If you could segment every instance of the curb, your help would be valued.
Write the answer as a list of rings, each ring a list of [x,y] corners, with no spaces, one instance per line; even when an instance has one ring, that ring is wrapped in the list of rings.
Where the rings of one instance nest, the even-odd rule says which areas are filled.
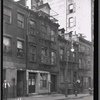
[[[87,96],[83,96],[77,97],[79,96],[75,97],[68,97],[65,99],[75,99],[87,97],[92,95],[85,95]]]

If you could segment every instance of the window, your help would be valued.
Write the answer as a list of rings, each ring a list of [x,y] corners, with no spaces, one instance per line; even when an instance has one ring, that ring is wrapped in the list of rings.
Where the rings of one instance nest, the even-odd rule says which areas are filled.
[[[11,17],[12,13],[10,8],[6,8],[5,6],[4,11],[4,21],[10,23],[11,23]]]
[[[65,82],[64,81],[64,70],[61,70],[60,73],[61,78],[60,79],[61,83]]]
[[[36,27],[36,23],[32,20],[30,20],[30,34],[32,35],[36,35],[35,30]]]
[[[76,52],[72,53],[73,57],[73,61],[77,60],[76,59],[76,53],[74,53]]]
[[[42,25],[42,32],[46,33],[47,32],[47,28],[46,25]]]
[[[91,48],[87,47],[87,54],[90,54],[90,49]]]
[[[5,79],[6,81],[6,69],[3,69],[3,83],[4,81]]]
[[[51,32],[51,41],[53,41],[54,43],[55,39],[55,33],[52,29]]]
[[[46,88],[47,86],[47,74],[45,73],[40,73],[40,87],[42,88]]]
[[[36,23],[32,20],[30,20],[30,27],[35,28],[36,27]]]
[[[67,53],[68,60],[70,60],[70,52],[68,50]]]
[[[51,54],[51,64],[55,64],[56,62],[56,53],[52,51]]]
[[[88,77],[84,77],[83,80],[83,82],[84,88],[88,88],[89,86],[89,78]]]
[[[74,21],[73,17],[70,17],[69,20],[69,27],[73,27],[74,23]]]
[[[3,52],[7,53],[11,53],[11,38],[7,37],[3,37]]]
[[[73,13],[73,4],[70,4],[69,7],[69,13]]]
[[[79,58],[79,68],[81,68],[82,62],[81,58],[80,60]]]
[[[19,40],[17,40],[17,56],[19,57],[23,57],[23,41]]]
[[[47,48],[42,48],[41,53],[41,62],[46,62],[47,58]]]
[[[30,46],[30,61],[36,61],[36,46]]]
[[[86,66],[86,60],[84,59],[82,59],[82,64],[85,69]]]
[[[61,60],[64,59],[64,49],[62,48],[60,48],[60,58]]]
[[[17,16],[18,27],[24,28],[24,15],[20,13],[18,13]]]

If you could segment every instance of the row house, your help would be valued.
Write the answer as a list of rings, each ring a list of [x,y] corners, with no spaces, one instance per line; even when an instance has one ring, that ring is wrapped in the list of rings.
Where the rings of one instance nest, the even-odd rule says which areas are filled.
[[[78,52],[78,45],[75,41],[73,44],[74,52],[71,51],[72,47],[71,44],[72,46],[72,41],[66,40],[64,36],[65,32],[64,34],[64,29],[59,29],[58,43],[59,51],[59,55],[58,53],[59,57],[59,84],[60,88],[59,86],[61,92],[64,93],[65,91],[66,81],[68,81],[68,94],[70,94],[74,93],[74,84],[75,82],[78,78],[78,72],[79,74],[78,69],[79,66],[78,61],[79,57]]]
[[[21,94],[25,94],[25,90],[26,90],[25,86],[23,82],[25,82],[26,78],[25,79],[26,67],[26,42],[27,26],[27,16],[28,18],[27,9],[25,7],[18,4],[11,0],[4,0],[3,7],[4,7],[3,12],[3,80],[7,79],[5,80],[10,83],[10,88],[8,90],[8,96],[10,97],[14,97],[20,93],[19,91],[21,91]],[[23,87],[23,91],[22,92],[20,87]]]
[[[57,41],[58,29],[59,25],[56,23],[54,18],[50,16],[50,9],[51,9],[48,3],[40,5],[37,7],[36,11],[33,10],[26,7],[25,2],[15,2],[12,0],[4,0],[3,7],[4,5],[4,9],[3,32],[3,80],[7,80],[10,84],[10,86],[8,94],[9,97],[23,96],[33,94],[44,93],[57,92],[58,88],[58,69],[57,65],[58,60]],[[38,2],[34,0],[36,3]],[[46,8],[46,12],[44,12],[45,10]]]
[[[51,20],[50,19],[50,13],[49,13],[51,8],[50,7],[48,3],[44,4],[43,4],[39,6],[38,7],[38,12],[37,10],[36,15],[32,12],[34,11],[30,11],[29,20],[30,20],[29,24],[28,38],[27,46],[28,50],[27,63],[27,81],[28,81],[27,85],[28,89],[27,90],[27,94],[36,93],[38,94],[43,93],[57,92],[57,83],[58,77],[57,60],[57,37],[58,29],[59,25],[55,23]],[[46,7],[47,12],[44,12],[45,10]],[[52,81],[52,85],[51,83]]]
[[[90,42],[86,40],[81,36],[79,38],[79,75],[82,85],[82,87],[81,91],[89,90],[87,89],[92,86],[93,82],[92,81],[92,71],[91,68],[92,70],[91,66],[92,68],[91,64],[92,64],[91,58],[92,54],[91,56],[92,53],[91,48],[92,45],[91,42]]]

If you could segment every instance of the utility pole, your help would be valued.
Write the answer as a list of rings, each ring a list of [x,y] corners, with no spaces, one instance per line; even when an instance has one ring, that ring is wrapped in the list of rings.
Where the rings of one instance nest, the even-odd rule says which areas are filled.
[[[67,52],[67,62],[65,68],[65,97],[69,96],[68,95],[68,49]]]

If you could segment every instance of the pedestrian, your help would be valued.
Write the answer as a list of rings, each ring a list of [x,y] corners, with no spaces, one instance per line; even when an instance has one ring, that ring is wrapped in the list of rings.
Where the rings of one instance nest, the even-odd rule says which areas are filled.
[[[5,100],[7,100],[8,93],[8,89],[10,86],[10,85],[5,79],[3,85],[3,91],[4,89],[3,93],[3,97],[4,95]]]
[[[80,80],[78,79],[75,83],[75,89],[74,93],[75,91],[75,95],[76,97],[79,92],[80,84]]]

